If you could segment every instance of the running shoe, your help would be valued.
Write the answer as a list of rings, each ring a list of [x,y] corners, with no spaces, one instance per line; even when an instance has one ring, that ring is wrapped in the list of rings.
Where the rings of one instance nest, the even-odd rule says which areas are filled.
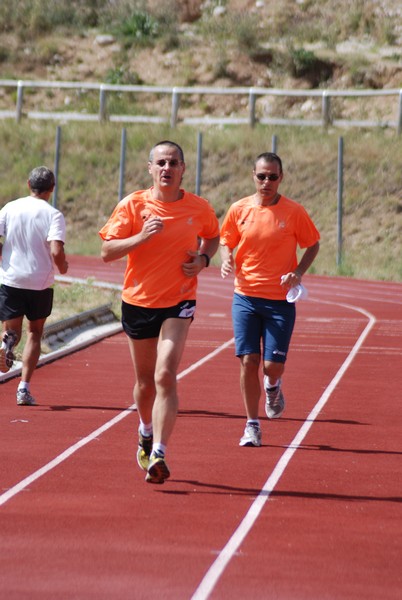
[[[34,406],[36,405],[36,402],[34,398],[27,389],[19,389],[21,390],[17,390],[17,405],[21,405]]]
[[[147,471],[149,464],[153,441],[153,435],[147,436],[143,436],[139,430],[138,432],[139,438],[137,454],[137,461],[140,468]]]
[[[13,353],[13,349],[16,343],[17,337],[16,332],[9,330],[4,333],[0,349],[0,372],[7,373],[13,365],[15,357]]]
[[[267,388],[267,378],[268,377],[264,376],[264,384],[266,396],[265,410],[267,417],[271,419],[275,418],[279,418],[282,414],[285,408],[285,400],[281,388],[281,380],[278,381],[278,385],[273,388]]]
[[[261,431],[260,426],[256,423],[247,423],[245,428],[243,437],[240,440],[239,445],[242,446],[257,447],[261,446]]]
[[[149,461],[149,465],[147,470],[147,474],[145,480],[149,483],[159,484],[163,484],[166,479],[170,477],[170,472],[165,460],[164,456],[157,454],[152,454]]]

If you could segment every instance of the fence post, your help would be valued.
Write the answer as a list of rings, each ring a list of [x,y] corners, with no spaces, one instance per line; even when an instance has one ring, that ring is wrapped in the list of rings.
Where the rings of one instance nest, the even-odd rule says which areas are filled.
[[[336,262],[339,267],[342,262],[342,245],[343,241],[342,237],[343,203],[343,139],[341,136],[338,141],[338,181],[337,204],[337,258]]]
[[[106,119],[106,91],[103,84],[100,85],[99,107],[99,121],[103,123]]]
[[[16,122],[20,122],[22,114],[23,96],[23,88],[24,86],[23,81],[19,80],[17,86],[17,93],[16,114]]]
[[[398,116],[397,129],[397,133],[399,136],[402,132],[402,89],[400,89],[399,96],[399,105]]]
[[[255,111],[256,101],[256,95],[252,88],[251,87],[249,94],[249,122],[252,129],[255,125],[256,121]]]
[[[196,176],[196,186],[195,193],[200,196],[201,190],[201,185],[202,163],[202,134],[203,133],[199,132],[197,138],[197,153]]]
[[[277,137],[274,133],[272,136],[272,153],[277,153]]]
[[[175,128],[177,124],[178,112],[180,101],[180,93],[178,93],[176,88],[173,88],[172,93],[172,103],[171,124],[171,128]]]
[[[122,130],[121,142],[120,161],[119,184],[118,198],[119,202],[123,197],[124,193],[125,165],[126,149],[126,130],[124,127]]]
[[[60,159],[61,135],[61,127],[57,125],[56,132],[55,157],[54,167],[55,183],[52,200],[52,205],[57,209],[58,191],[58,179]]]
[[[328,96],[328,92],[324,89],[322,96],[322,109],[323,127],[326,128],[330,123],[330,97]]]

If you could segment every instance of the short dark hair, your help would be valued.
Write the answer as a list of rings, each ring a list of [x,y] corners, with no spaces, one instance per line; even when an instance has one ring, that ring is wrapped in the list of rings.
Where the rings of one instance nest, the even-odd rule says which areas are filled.
[[[33,169],[30,173],[28,178],[28,182],[31,190],[36,193],[41,193],[45,192],[50,191],[54,188],[55,182],[55,178],[54,174],[51,170],[44,166],[40,166]]]
[[[175,147],[178,151],[180,156],[180,160],[184,163],[184,154],[182,149],[181,146],[176,143],[169,140],[163,140],[154,145],[151,150],[149,156],[149,162],[152,162],[155,148],[159,146],[164,145]]]
[[[254,168],[256,167],[256,163],[260,160],[264,160],[266,162],[275,162],[279,165],[280,171],[281,174],[283,171],[281,158],[275,153],[271,152],[264,152],[257,156],[257,157],[254,164]]]

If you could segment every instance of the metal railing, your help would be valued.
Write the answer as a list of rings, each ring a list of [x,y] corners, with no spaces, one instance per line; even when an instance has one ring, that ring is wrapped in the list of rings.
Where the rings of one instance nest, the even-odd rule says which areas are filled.
[[[252,127],[257,123],[272,125],[327,126],[387,127],[395,128],[399,136],[402,130],[402,89],[364,90],[288,90],[272,88],[244,87],[223,88],[213,87],[182,87],[131,85],[117,85],[101,83],[89,83],[54,81],[0,80],[0,87],[8,88],[13,87],[17,89],[15,110],[0,110],[0,118],[13,118],[19,123],[23,117],[34,119],[97,121],[101,122],[110,121],[132,123],[169,123],[173,129],[179,122],[194,125],[213,125],[247,124]],[[95,113],[64,111],[66,112],[23,110],[24,90],[33,88],[48,89],[57,89],[90,90],[99,92],[99,111]],[[379,119],[343,119],[333,118],[331,114],[331,98],[351,98],[378,97],[381,96],[395,96],[398,103],[396,120]],[[203,116],[179,118],[180,102],[183,95],[221,95],[244,96],[248,98],[248,114],[244,116]],[[108,93],[124,93],[166,95],[171,96],[171,107],[170,116],[132,115],[109,114],[107,103]],[[261,97],[280,97],[321,98],[321,115],[320,119],[293,118],[257,117],[256,110],[257,99]]]

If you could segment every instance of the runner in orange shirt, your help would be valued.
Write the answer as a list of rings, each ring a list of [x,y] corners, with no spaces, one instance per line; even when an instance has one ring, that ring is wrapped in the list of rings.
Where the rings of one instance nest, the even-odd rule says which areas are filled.
[[[279,194],[278,188],[283,179],[282,161],[278,155],[269,152],[258,155],[252,172],[257,193],[236,202],[229,208],[221,228],[221,274],[224,278],[235,269],[235,290],[232,307],[236,354],[240,359],[240,386],[248,420],[240,446],[261,446],[261,431],[259,417],[259,401],[261,393],[259,374],[262,344],[266,415],[270,418],[277,418],[282,414],[285,404],[281,382],[296,316],[295,305],[285,300],[289,289],[301,283],[302,276],[312,264],[319,250],[319,233],[305,209],[297,203]],[[298,263],[296,252],[298,246],[306,249]]]
[[[139,466],[147,471],[146,480],[151,483],[163,483],[170,474],[165,458],[167,444],[174,427],[178,407],[177,384],[177,370],[183,353],[190,324],[194,317],[196,302],[197,276],[203,268],[207,267],[219,244],[219,224],[212,206],[204,199],[180,188],[185,169],[183,152],[180,146],[170,141],[162,141],[155,145],[150,152],[148,170],[153,180],[153,186],[146,190],[134,192],[119,202],[105,226],[99,232],[103,241],[101,254],[105,263],[127,256],[127,262],[122,295],[122,325],[127,336],[136,378],[133,393],[139,416],[139,443],[137,458]]]

